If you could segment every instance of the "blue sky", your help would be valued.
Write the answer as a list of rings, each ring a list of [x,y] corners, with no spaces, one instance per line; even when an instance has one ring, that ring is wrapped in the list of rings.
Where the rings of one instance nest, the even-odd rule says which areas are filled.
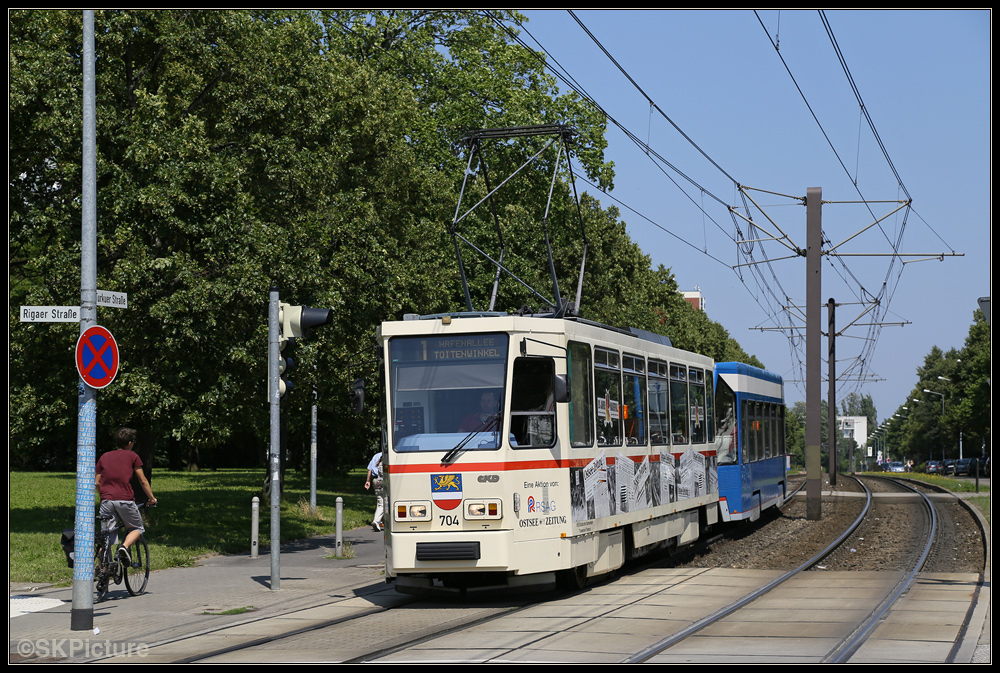
[[[862,373],[838,384],[838,397],[854,392],[872,395],[880,421],[897,410],[916,383],[916,371],[932,347],[961,349],[980,297],[990,295],[991,16],[988,10],[815,11],[811,10],[582,10],[527,10],[524,40],[548,55],[619,124],[609,124],[607,158],[616,164],[615,189],[601,202],[618,206],[631,236],[657,264],[671,268],[682,290],[701,289],[709,315],[770,369],[785,377],[788,403],[804,399],[804,345],[769,327],[803,324],[780,311],[785,302],[805,308],[805,262],[775,243],[756,243],[753,258],[776,260],[760,267],[764,280],[758,282],[738,254],[730,205],[746,213],[736,183],[751,188],[753,220],[774,234],[779,227],[798,247],[805,248],[805,209],[796,199],[815,186],[823,189],[823,234],[836,244],[856,235],[838,250],[866,255],[824,260],[822,298],[837,300],[837,328],[873,320],[862,316],[868,296],[880,296],[879,319],[905,326],[849,327],[837,341],[837,371]],[[895,240],[899,254],[946,255],[942,260],[889,263]],[[645,143],[659,159],[652,159],[625,132]],[[909,195],[911,208],[892,212]]]

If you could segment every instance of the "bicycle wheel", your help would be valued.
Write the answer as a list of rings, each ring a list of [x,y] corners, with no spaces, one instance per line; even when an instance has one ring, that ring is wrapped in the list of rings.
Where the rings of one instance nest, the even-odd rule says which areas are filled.
[[[103,600],[109,588],[109,568],[105,553],[106,549],[106,540],[102,535],[96,549],[94,574],[95,586],[98,600]]]
[[[125,584],[130,595],[135,596],[143,593],[146,587],[150,570],[148,544],[141,535],[129,550],[131,557],[131,564],[126,566],[123,562]]]

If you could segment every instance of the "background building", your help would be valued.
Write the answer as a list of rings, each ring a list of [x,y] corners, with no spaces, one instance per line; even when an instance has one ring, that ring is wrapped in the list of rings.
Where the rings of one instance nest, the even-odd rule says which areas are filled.
[[[683,297],[697,310],[705,310],[705,301],[699,287],[696,286],[694,291],[686,291],[682,292]]]

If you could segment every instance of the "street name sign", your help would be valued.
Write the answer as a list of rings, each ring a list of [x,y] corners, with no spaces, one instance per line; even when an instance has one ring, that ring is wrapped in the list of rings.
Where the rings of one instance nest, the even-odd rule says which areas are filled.
[[[81,318],[81,310],[79,306],[21,306],[20,322],[79,322]],[[96,306],[120,308],[128,308],[128,293],[97,290],[96,299]]]
[[[120,308],[127,308],[128,304],[127,293],[97,290],[96,300],[96,304],[100,306]]]
[[[20,322],[79,322],[81,318],[80,306],[21,306]]]

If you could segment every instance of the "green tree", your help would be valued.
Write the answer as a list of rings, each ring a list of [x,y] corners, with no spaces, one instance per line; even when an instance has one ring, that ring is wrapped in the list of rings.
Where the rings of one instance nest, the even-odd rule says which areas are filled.
[[[605,189],[613,184],[613,167],[603,159],[605,117],[574,94],[560,94],[540,55],[517,45],[502,22],[522,19],[514,12],[455,11],[105,10],[96,12],[98,159],[98,288],[129,293],[129,310],[101,309],[98,320],[117,336],[123,356],[120,378],[100,395],[100,438],[122,424],[142,429],[145,448],[172,465],[258,462],[266,452],[266,307],[269,286],[278,285],[283,301],[334,309],[334,321],[298,345],[297,389],[282,403],[292,461],[303,457],[313,390],[319,400],[321,453],[347,466],[358,464],[378,442],[375,403],[358,419],[347,412],[348,381],[365,370],[348,367],[370,360],[376,325],[409,312],[430,313],[463,307],[449,233],[468,150],[459,143],[469,129],[561,123],[575,129],[572,167]],[[18,304],[72,304],[79,295],[82,16],[79,11],[13,10],[9,15],[9,206],[12,465],[67,467],[73,456],[77,380],[71,364],[76,326],[17,323]],[[672,335],[677,345],[722,359],[754,360],[720,327],[682,302],[669,269],[656,268],[629,237],[617,213],[585,195],[580,202],[590,247],[581,307],[586,317]],[[542,218],[548,227],[559,285],[574,290],[583,250],[570,167],[561,163],[547,213],[554,152],[498,201],[500,229],[510,235],[510,268],[534,285],[549,287]],[[490,171],[502,176],[538,149],[535,139],[508,142],[489,158]],[[470,267],[477,306],[489,298],[494,268],[478,261]],[[496,307],[515,311],[533,299],[515,284],[505,284]],[[496,244],[493,218],[476,215],[467,224],[471,238]],[[474,200],[485,195],[484,166],[477,163],[468,191]]]
[[[792,407],[786,408],[785,419],[786,452],[790,457],[790,463],[792,467],[805,468],[805,462],[805,408],[803,402],[799,402]]]
[[[981,456],[990,440],[990,378],[991,367],[989,326],[981,312],[976,310],[962,350],[951,349],[946,352],[935,345],[926,356],[922,366],[917,369],[917,381],[906,402],[897,409],[887,431],[887,442],[893,449],[894,455],[922,462],[931,459],[958,458],[960,443],[963,456]]]
[[[871,394],[863,395],[853,392],[841,400],[841,414],[845,416],[853,416],[864,417],[867,419],[868,429],[874,429],[877,425],[877,412]]]
[[[985,456],[989,455],[991,436],[991,336],[990,327],[981,311],[977,310],[959,357],[953,360],[955,367],[946,374],[950,379],[948,390],[952,409],[946,416],[946,423],[951,434],[961,433],[965,456],[983,456],[985,446]]]
[[[904,458],[911,458],[921,462],[938,457],[957,457],[958,449],[958,436],[950,433],[945,422],[947,403],[947,396],[943,389],[945,385],[939,378],[948,369],[947,360],[956,358],[957,354],[953,351],[946,353],[935,345],[925,357],[923,365],[917,369],[918,382],[908,398],[902,448]]]
[[[99,288],[129,293],[129,311],[101,310],[100,321],[116,334],[124,359],[119,379],[101,395],[102,435],[120,423],[145,428],[160,441],[213,463],[212,453],[237,444],[251,457],[263,456],[266,418],[266,302],[268,287],[277,283],[285,301],[334,308],[338,320],[330,330],[317,330],[310,349],[328,354],[300,370],[300,388],[338,384],[345,358],[381,317],[432,302],[442,261],[438,221],[451,197],[436,171],[415,164],[406,137],[417,108],[403,83],[332,51],[309,13],[257,11],[104,11],[97,14]],[[79,288],[80,98],[80,12],[18,12],[11,13],[11,295],[26,303],[71,303]],[[53,436],[35,431],[39,417],[61,415],[74,408],[75,373],[68,367],[40,386],[26,375],[51,347],[52,326],[18,325],[10,322],[15,358],[26,365],[11,378],[12,404],[20,411],[11,429],[12,452],[27,457]],[[307,422],[289,413],[292,431]],[[62,433],[64,460],[73,446]],[[351,423],[337,432],[351,436]]]
[[[804,466],[804,459],[805,436],[807,416],[807,409],[805,401],[800,400],[786,410],[786,441],[792,449],[797,452],[792,455],[800,456]],[[828,420],[829,416],[828,405],[823,403],[820,410],[820,444],[821,464],[824,469],[829,469],[829,427]],[[842,471],[847,468],[846,459],[840,461]]]

